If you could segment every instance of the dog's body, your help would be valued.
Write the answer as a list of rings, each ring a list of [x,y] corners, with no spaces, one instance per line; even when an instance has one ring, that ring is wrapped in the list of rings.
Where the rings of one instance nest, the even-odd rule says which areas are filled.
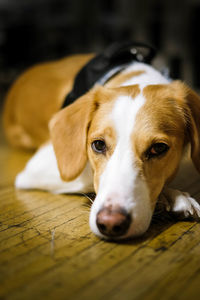
[[[90,226],[94,233],[101,237],[119,239],[139,235],[145,232],[149,226],[158,197],[162,193],[167,201],[168,208],[175,212],[183,213],[185,217],[192,216],[200,217],[200,205],[187,194],[167,188],[168,184],[176,174],[186,149],[191,146],[191,156],[196,168],[200,172],[200,101],[198,96],[181,82],[171,82],[150,66],[142,63],[135,62],[103,86],[96,86],[69,106],[61,110],[60,109],[67,93],[71,90],[75,76],[81,67],[93,56],[91,55],[84,56],[76,56],[55,62],[34,67],[28,71],[18,79],[8,94],[4,114],[4,123],[8,139],[15,146],[34,149],[45,143],[28,163],[24,171],[17,176],[16,183],[17,188],[36,188],[43,189],[56,193],[86,193],[95,191],[97,196],[92,206],[90,217]],[[50,120],[50,136],[48,126]]]

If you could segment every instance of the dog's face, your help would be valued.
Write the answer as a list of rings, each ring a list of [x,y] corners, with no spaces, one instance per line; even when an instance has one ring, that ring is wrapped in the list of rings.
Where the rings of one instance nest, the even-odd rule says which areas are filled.
[[[196,167],[200,168],[199,155],[199,139],[200,125],[197,114],[200,113],[200,103],[197,104],[197,95],[180,82],[176,82],[166,85],[152,85],[141,88],[137,85],[112,89],[97,87],[68,107],[64,109],[55,116],[50,125],[53,142],[62,178],[69,181],[77,177],[82,171],[88,158],[94,172],[94,187],[97,195],[91,209],[90,220],[90,226],[94,233],[102,237],[117,239],[140,235],[148,229],[158,197],[164,186],[175,174],[182,156],[184,146],[190,141],[192,146],[192,157]]]

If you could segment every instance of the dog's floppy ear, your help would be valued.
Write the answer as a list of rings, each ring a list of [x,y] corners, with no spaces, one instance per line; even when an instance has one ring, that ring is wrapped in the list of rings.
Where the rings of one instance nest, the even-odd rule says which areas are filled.
[[[185,119],[186,127],[186,141],[191,143],[191,157],[194,164],[199,173],[200,171],[200,96],[199,96],[190,88],[185,84],[182,82],[178,80],[175,81],[171,83],[172,88],[176,88],[174,90],[174,94],[178,100],[178,101],[181,106],[182,111],[183,109]]]
[[[187,86],[185,86],[186,94],[187,105],[189,109],[188,112],[188,120],[189,138],[191,145],[191,157],[195,166],[199,173],[200,171],[200,96],[199,96]]]
[[[86,164],[87,160],[87,148],[86,150],[87,133],[90,121],[91,121],[92,115],[95,109],[95,102],[93,98],[94,92],[91,91],[81,97],[72,104],[63,109],[56,114],[49,123],[50,133],[55,153],[57,160],[58,166],[62,179],[66,181],[70,181],[76,178],[83,170]]]

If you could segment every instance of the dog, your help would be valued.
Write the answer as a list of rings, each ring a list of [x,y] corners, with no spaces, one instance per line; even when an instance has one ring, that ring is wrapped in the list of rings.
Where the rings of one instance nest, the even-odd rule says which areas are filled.
[[[75,55],[55,61],[34,66],[20,76],[13,85],[8,93],[5,104],[3,117],[5,132],[8,140],[13,146],[28,149],[38,149],[21,173],[17,175],[15,183],[17,189],[43,189],[56,194],[61,193],[87,193],[96,192],[96,197],[91,208],[89,223],[92,231],[101,238],[105,239],[120,240],[134,237],[144,234],[148,229],[159,197],[164,197],[166,204],[166,209],[181,214],[185,218],[200,218],[200,204],[188,194],[167,186],[176,175],[186,153],[190,153],[191,159],[199,173],[200,171],[200,97],[183,82],[168,79],[150,65],[142,62],[135,61],[103,85],[95,85],[70,105],[61,109],[65,96],[71,91],[76,75],[83,66],[94,57],[92,53],[83,55]]]

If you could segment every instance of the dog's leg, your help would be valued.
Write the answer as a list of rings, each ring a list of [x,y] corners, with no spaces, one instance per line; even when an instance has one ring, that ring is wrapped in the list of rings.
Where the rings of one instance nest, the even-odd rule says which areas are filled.
[[[170,211],[178,216],[179,218],[184,219],[188,218],[199,219],[200,217],[200,206],[198,202],[187,193],[174,189],[166,187],[165,187],[160,197],[161,201],[163,202],[165,206],[167,211]]]
[[[83,171],[75,180],[68,182],[63,181],[60,176],[55,155],[52,144],[49,143],[39,149],[35,154],[28,162],[24,170],[16,176],[15,186],[20,189],[40,189],[49,191],[53,193],[89,193],[94,191],[93,184],[93,176],[91,168],[88,163]]]

